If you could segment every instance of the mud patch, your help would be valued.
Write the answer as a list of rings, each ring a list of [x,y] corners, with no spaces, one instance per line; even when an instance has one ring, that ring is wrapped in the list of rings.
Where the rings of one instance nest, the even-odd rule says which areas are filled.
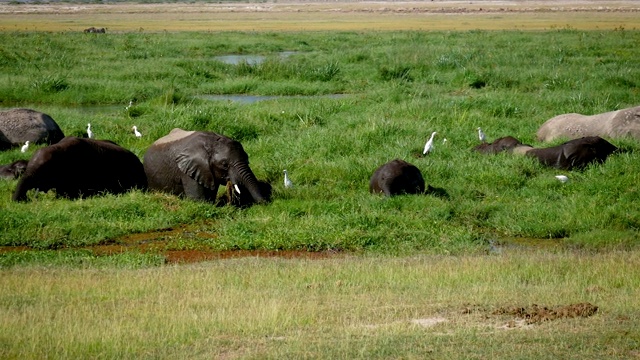
[[[580,303],[554,307],[541,306],[534,304],[529,307],[502,307],[495,310],[490,314],[495,315],[509,315],[514,316],[519,320],[523,320],[525,325],[533,324],[560,319],[581,317],[585,318],[593,315],[598,312],[598,307],[589,303]]]
[[[135,253],[157,254],[163,256],[167,264],[182,264],[225,259],[252,257],[293,259],[322,259],[339,256],[343,253],[334,250],[320,251],[290,250],[215,250],[203,244],[203,240],[216,239],[218,235],[214,232],[203,230],[203,224],[198,225],[182,225],[175,227],[143,233],[131,234],[116,238],[107,240],[100,244],[80,247],[77,249],[89,250],[94,256],[111,256],[130,252]],[[39,250],[27,246],[0,246],[0,253],[30,251]],[[70,248],[60,247],[52,250],[67,250]]]

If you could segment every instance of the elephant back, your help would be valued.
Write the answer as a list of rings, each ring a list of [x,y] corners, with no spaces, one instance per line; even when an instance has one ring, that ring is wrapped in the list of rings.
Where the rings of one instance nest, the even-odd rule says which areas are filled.
[[[180,140],[195,133],[195,131],[186,131],[182,129],[178,128],[173,128],[170,133],[156,140],[153,144],[154,145],[159,145],[163,144],[170,143]]]
[[[0,112],[0,147],[14,146],[23,144],[24,142],[29,141],[34,144],[54,144],[64,138],[64,134],[53,118],[46,114],[30,109],[19,108]]]

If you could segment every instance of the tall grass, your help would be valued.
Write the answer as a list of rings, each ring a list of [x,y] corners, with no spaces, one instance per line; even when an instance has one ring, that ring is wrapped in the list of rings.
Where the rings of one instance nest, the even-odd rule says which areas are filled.
[[[640,60],[635,51],[640,37],[637,31],[591,31],[559,30],[543,32],[499,31],[440,32],[170,33],[125,33],[100,36],[72,33],[0,33],[0,107],[26,106],[50,114],[68,135],[81,135],[89,122],[98,138],[113,140],[141,157],[151,143],[175,127],[218,132],[241,140],[250,157],[251,167],[259,178],[273,182],[275,194],[273,203],[244,210],[228,209],[152,193],[138,193],[73,201],[40,195],[28,203],[18,204],[9,201],[16,181],[0,182],[0,245],[23,245],[44,249],[104,243],[123,235],[190,223],[213,235],[201,242],[212,249],[290,249],[368,251],[396,253],[427,252],[440,254],[484,251],[489,239],[516,238],[562,239],[571,246],[628,248],[637,246],[640,217],[635,207],[640,177],[636,140],[612,140],[628,152],[614,155],[604,164],[566,173],[571,180],[564,185],[554,180],[557,170],[545,168],[531,159],[505,155],[481,156],[470,149],[478,143],[475,130],[480,125],[491,140],[509,134],[535,146],[548,146],[535,141],[535,130],[548,118],[567,112],[592,114],[638,105]],[[368,194],[368,178],[379,164],[400,157],[420,167],[428,184],[445,189],[449,196],[404,196],[387,200]],[[249,104],[205,101],[196,95],[237,93],[260,95],[300,95],[347,94],[339,98],[286,98]],[[259,64],[224,64],[213,57],[232,53],[266,55],[268,60]],[[430,132],[438,131],[435,152],[426,158],[419,155]],[[16,150],[0,153],[0,164],[31,156],[35,146],[25,155]],[[282,187],[282,170],[287,168],[297,187],[290,190]],[[137,125],[144,137],[136,140],[130,126]],[[290,57],[277,56],[282,51],[294,52]]]
[[[393,358],[519,358],[523,359],[558,358],[632,358],[637,355],[640,333],[638,253],[616,252],[596,254],[546,252],[504,252],[501,256],[479,256],[347,257],[312,261],[246,258],[191,265],[158,267],[140,270],[105,268],[96,263],[80,268],[54,267],[27,267],[0,271],[0,357],[7,359],[68,358],[245,358],[249,359],[312,358],[384,359]],[[538,306],[551,308],[585,302],[598,306],[598,311],[589,318],[566,318],[526,326],[519,317],[499,314],[498,309]]]

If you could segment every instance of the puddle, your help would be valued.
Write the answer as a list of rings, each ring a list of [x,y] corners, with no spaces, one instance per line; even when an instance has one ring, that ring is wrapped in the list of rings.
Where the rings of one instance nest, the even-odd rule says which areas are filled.
[[[301,95],[278,95],[272,96],[250,95],[200,95],[195,98],[212,101],[222,101],[235,102],[243,104],[250,104],[262,101],[285,99],[317,99],[322,98],[337,99],[347,97],[349,94],[328,94],[324,95],[311,95],[307,96]]]
[[[198,239],[215,239],[217,234],[199,229],[197,226],[183,225],[177,227],[143,233],[132,234],[108,240],[102,244],[80,247],[80,249],[88,250],[97,256],[104,256],[115,255],[127,252],[134,252],[158,254],[163,255],[167,264],[183,264],[214,260],[250,257],[279,258],[288,259],[323,259],[342,255],[337,251],[323,251],[317,252],[298,250],[214,250],[198,246]],[[38,251],[26,246],[0,246],[0,253],[28,251]],[[175,250],[172,245],[176,240],[190,243],[192,248]]]
[[[241,63],[245,63],[251,65],[260,64],[267,60],[269,56],[257,55],[235,55],[225,55],[217,56],[213,57],[213,59],[224,63],[233,65],[237,65]],[[277,53],[277,56],[284,59],[292,55],[298,53],[294,51],[284,51]]]
[[[563,245],[560,239],[548,239],[526,238],[502,238],[498,239],[490,239],[488,242],[488,253],[493,254],[500,254],[506,251],[515,250],[541,250],[560,249]]]

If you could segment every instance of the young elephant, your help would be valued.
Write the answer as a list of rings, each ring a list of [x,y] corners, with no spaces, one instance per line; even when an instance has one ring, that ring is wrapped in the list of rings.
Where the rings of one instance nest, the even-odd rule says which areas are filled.
[[[589,136],[569,141],[557,146],[546,148],[532,148],[526,151],[526,156],[536,157],[543,164],[564,170],[581,169],[594,162],[601,163],[605,161],[608,156],[619,149],[607,141],[597,136]]]
[[[248,156],[239,142],[213,132],[199,131],[187,131],[180,129],[173,129],[170,133],[154,142],[144,155],[144,167],[149,183],[149,188],[194,199],[215,202],[219,186],[231,181],[233,185],[244,186],[255,202],[259,203],[268,202],[268,194],[260,187],[257,179],[250,168]]]
[[[403,160],[396,159],[384,164],[375,170],[370,180],[369,189],[371,193],[383,193],[387,196],[392,196],[402,194],[417,194],[424,193],[425,189],[425,182],[419,169],[415,166]]]
[[[146,189],[147,183],[142,164],[137,156],[128,150],[110,141],[87,139],[72,137],[65,137],[60,142],[37,150],[29,161],[26,169],[18,184],[13,196],[13,201],[22,201],[27,200],[27,192],[33,188],[44,192],[54,189],[58,196],[64,196],[72,199],[96,195],[105,192],[119,194],[135,188]]]
[[[19,178],[24,172],[27,166],[28,162],[27,160],[18,160],[8,164],[4,165],[0,165],[0,178],[11,180]]]

